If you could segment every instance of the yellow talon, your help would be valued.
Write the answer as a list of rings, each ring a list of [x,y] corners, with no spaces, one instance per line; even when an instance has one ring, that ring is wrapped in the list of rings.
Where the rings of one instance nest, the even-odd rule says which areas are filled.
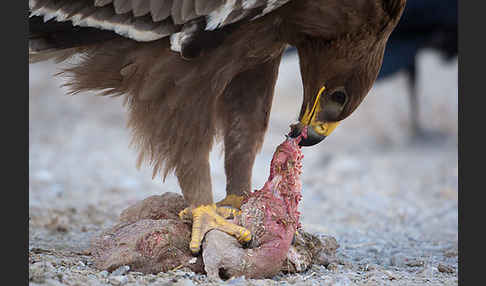
[[[241,233],[240,241],[243,242],[249,242],[251,239],[251,234],[250,232],[246,230],[246,232]]]
[[[239,196],[231,194],[229,195],[228,195],[221,201],[217,203],[217,205],[218,207],[223,206],[228,206],[232,207],[236,209],[240,209],[243,201],[245,197],[243,196]]]
[[[189,246],[191,251],[196,254],[200,251],[201,242],[207,232],[213,229],[217,229],[236,237],[241,242],[247,242],[251,240],[251,233],[246,229],[230,222],[225,219],[237,215],[239,211],[222,207],[218,207],[214,204],[210,205],[205,205],[194,208],[187,208],[180,212],[179,215],[181,219],[187,219],[190,214],[192,217],[192,232],[191,241]]]
[[[217,210],[218,214],[222,216],[222,217],[226,219],[233,218],[238,215],[242,212],[236,209],[224,207],[218,207]]]
[[[186,220],[191,219],[191,215],[190,208],[187,208],[179,212],[179,214],[178,214],[180,219],[182,220]]]

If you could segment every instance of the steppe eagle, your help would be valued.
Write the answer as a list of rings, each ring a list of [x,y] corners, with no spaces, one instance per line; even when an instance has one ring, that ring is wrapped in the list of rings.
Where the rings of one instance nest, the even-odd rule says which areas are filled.
[[[222,206],[239,207],[243,197],[251,191],[252,168],[266,131],[281,56],[288,45],[296,46],[298,52],[304,93],[298,123],[292,125],[290,135],[294,136],[307,127],[308,138],[300,143],[304,146],[316,144],[331,133],[337,125],[357,108],[373,85],[380,68],[387,39],[401,17],[406,0],[29,0],[29,52],[31,62],[53,58],[62,61],[77,53],[81,55],[76,63],[63,71],[69,78],[67,83],[73,93],[95,89],[104,95],[125,95],[129,116],[129,125],[133,131],[133,138],[140,151],[139,164],[146,162],[153,166],[154,176],[160,173],[164,177],[174,170],[185,199],[191,206],[180,215],[193,217],[191,251],[197,253],[205,233],[214,228],[228,232],[244,243],[252,238],[248,231],[223,219],[228,213]],[[213,203],[209,158],[214,139],[218,134],[224,141],[225,172],[227,177],[226,198],[217,204]]]

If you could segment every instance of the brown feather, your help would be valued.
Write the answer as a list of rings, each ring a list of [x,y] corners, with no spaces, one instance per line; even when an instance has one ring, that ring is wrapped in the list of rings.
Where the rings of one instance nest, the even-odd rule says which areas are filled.
[[[181,8],[181,16],[182,20],[184,23],[189,21],[197,17],[198,17],[195,10],[195,5],[194,0],[183,0],[183,4]]]
[[[148,0],[131,0],[132,2],[132,7],[133,15],[136,17],[144,16],[150,12],[150,1]]]
[[[160,21],[167,18],[170,14],[171,9],[172,5],[172,0],[150,0],[150,5],[151,13],[153,21]]]
[[[209,0],[207,1],[195,1],[195,10],[198,15],[207,15],[218,8],[219,7],[223,4],[225,0]]]
[[[184,22],[182,18],[182,13],[181,15],[182,10],[183,0],[176,0],[178,1],[173,1],[171,9],[171,16],[173,20],[173,22],[177,25],[183,24]]]
[[[112,3],[114,1],[112,0],[95,0],[94,3],[95,6],[97,6],[101,7]]]
[[[115,11],[118,14],[123,14],[128,12],[131,11],[132,7],[131,4],[131,0],[113,0],[113,3]]]

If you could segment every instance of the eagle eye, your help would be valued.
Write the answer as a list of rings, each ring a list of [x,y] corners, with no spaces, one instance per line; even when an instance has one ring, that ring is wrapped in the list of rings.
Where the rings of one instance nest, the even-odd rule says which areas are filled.
[[[330,99],[334,102],[335,102],[342,106],[346,103],[347,99],[347,96],[345,92],[341,91],[335,91],[330,95]]]

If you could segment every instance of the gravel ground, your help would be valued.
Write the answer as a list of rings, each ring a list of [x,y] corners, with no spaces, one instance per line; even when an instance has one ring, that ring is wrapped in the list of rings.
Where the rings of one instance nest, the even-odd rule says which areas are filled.
[[[400,74],[383,82],[378,82],[358,110],[338,127],[334,133],[321,144],[304,150],[303,197],[301,208],[304,230],[335,236],[340,246],[338,253],[340,262],[329,267],[314,267],[301,275],[283,275],[263,280],[232,279],[223,283],[233,285],[458,285],[458,192],[457,61],[445,64],[437,54],[426,51],[420,55],[419,91],[422,124],[429,129],[442,134],[441,140],[418,143],[410,140],[407,90],[404,75]],[[58,68],[51,63],[30,64],[29,99],[29,278],[31,285],[215,285],[222,283],[208,281],[205,276],[183,271],[146,275],[121,268],[111,273],[94,269],[86,250],[90,239],[104,228],[112,226],[123,209],[141,199],[168,191],[180,192],[175,177],[171,176],[163,184],[159,178],[151,180],[151,169],[135,169],[136,151],[129,148],[130,134],[126,127],[126,115],[121,98],[98,97],[89,95],[65,96],[61,79],[51,78]],[[253,187],[260,188],[268,175],[268,167],[275,147],[282,141],[290,123],[296,119],[301,101],[302,89],[296,56],[282,62],[269,128],[263,148],[255,163]],[[224,197],[225,178],[221,153],[218,145],[211,155],[214,194],[216,201]]]

